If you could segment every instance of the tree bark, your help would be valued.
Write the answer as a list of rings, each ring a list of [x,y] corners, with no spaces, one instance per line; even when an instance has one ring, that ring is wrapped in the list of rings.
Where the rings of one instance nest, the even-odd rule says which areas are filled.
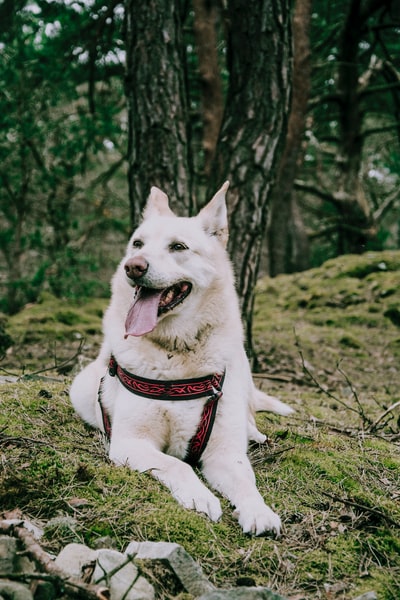
[[[128,110],[128,176],[132,226],[140,221],[142,211],[152,185],[158,186],[169,195],[172,209],[183,216],[192,213],[191,186],[190,179],[191,167],[185,70],[184,45],[182,41],[182,17],[179,1],[157,0],[142,2],[126,0],[126,41],[127,63],[126,91]]]
[[[309,265],[308,241],[305,232],[300,210],[298,206],[296,192],[294,184],[301,158],[302,143],[305,126],[308,100],[310,95],[311,79],[310,40],[309,36],[312,0],[296,0],[292,22],[294,49],[292,97],[285,148],[280,162],[277,179],[272,196],[268,234],[268,242],[269,272],[271,276],[306,269]]]
[[[217,48],[218,42],[216,28],[219,9],[215,0],[193,0],[194,16],[194,30],[199,67],[201,89],[203,124],[204,175],[209,176],[214,156],[223,114],[223,96]]]
[[[261,244],[266,229],[268,204],[277,163],[286,131],[290,84],[291,38],[289,4],[288,0],[229,0],[228,5],[228,66],[230,77],[225,112],[212,173],[209,195],[225,180],[230,180],[231,186],[228,195],[230,230],[229,250],[234,265],[247,343],[248,353],[252,355],[252,324],[254,293],[259,267]]]

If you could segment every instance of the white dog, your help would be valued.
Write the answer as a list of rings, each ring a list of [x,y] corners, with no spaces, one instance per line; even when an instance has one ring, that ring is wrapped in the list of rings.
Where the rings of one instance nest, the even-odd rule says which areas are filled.
[[[248,439],[264,442],[266,438],[256,428],[254,414],[255,410],[269,410],[284,415],[293,412],[291,408],[255,388],[244,349],[239,307],[230,263],[225,249],[228,237],[225,194],[230,183],[226,182],[209,203],[195,218],[176,217],[169,207],[167,196],[157,188],[152,188],[144,213],[143,221],[133,235],[112,282],[112,298],[104,318],[104,341],[99,357],[76,377],[71,388],[71,399],[76,410],[85,421],[110,435],[109,455],[112,461],[142,472],[149,471],[170,490],[174,498],[184,507],[202,512],[216,522],[221,516],[220,501],[199,479],[191,465],[199,465],[205,478],[213,489],[229,499],[236,509],[235,513],[244,532],[259,535],[267,531],[279,534],[281,526],[280,517],[266,505],[256,487],[254,474],[247,456]]]

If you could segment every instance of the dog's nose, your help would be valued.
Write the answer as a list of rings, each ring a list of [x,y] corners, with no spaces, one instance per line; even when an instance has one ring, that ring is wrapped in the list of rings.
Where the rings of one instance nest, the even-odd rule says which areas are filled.
[[[127,277],[133,280],[139,279],[142,276],[147,272],[149,266],[146,260],[142,257],[136,257],[128,259],[124,266]]]

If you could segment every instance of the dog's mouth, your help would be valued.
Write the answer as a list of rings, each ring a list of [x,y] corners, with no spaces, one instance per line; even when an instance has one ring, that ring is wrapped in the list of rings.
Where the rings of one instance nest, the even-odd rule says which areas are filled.
[[[163,290],[158,307],[158,314],[161,314],[167,312],[172,309],[179,304],[188,296],[191,291],[191,284],[185,281],[176,284],[164,290]]]
[[[134,300],[129,309],[125,324],[125,337],[131,335],[136,336],[140,336],[150,332],[156,327],[157,321],[159,316],[168,312],[184,301],[186,297],[190,294],[192,287],[191,282],[183,281],[164,289],[155,289],[142,286],[137,286]]]

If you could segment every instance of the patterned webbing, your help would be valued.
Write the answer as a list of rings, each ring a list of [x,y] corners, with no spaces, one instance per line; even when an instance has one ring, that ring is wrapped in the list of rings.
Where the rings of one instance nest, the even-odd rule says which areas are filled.
[[[140,377],[129,372],[118,365],[115,359],[112,355],[109,362],[108,372],[112,377],[116,376],[125,388],[137,395],[151,399],[170,401],[199,399],[211,394],[203,409],[199,425],[195,434],[189,442],[188,449],[184,460],[193,466],[198,464],[209,439],[217,410],[218,402],[222,395],[222,389],[225,373],[209,375],[202,377],[178,381],[168,380],[152,380]],[[111,425],[110,418],[101,401],[103,378],[99,386],[98,400],[100,404],[106,438],[111,439]]]

